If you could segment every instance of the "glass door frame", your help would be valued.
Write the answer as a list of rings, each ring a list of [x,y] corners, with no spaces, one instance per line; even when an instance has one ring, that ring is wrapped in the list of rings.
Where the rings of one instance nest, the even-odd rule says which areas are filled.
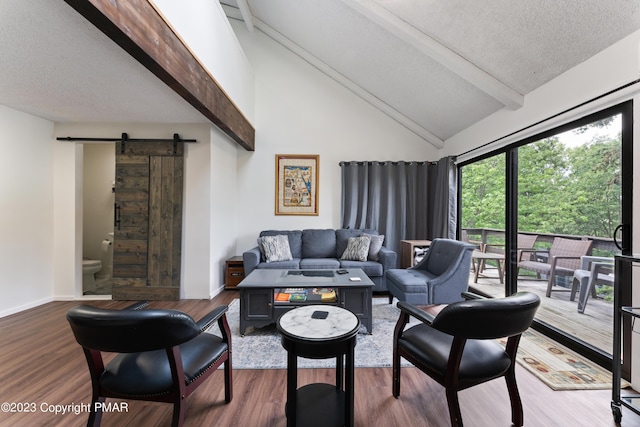
[[[621,186],[622,204],[621,208],[622,234],[622,254],[630,255],[632,251],[633,161],[633,101],[629,100],[545,131],[477,157],[458,164],[458,183],[457,218],[458,236],[461,235],[462,201],[462,167],[493,156],[502,154],[506,155],[505,164],[505,255],[505,295],[510,295],[518,291],[518,271],[515,257],[517,245],[518,215],[518,147],[577,128],[620,113],[622,118],[621,131]],[[605,368],[611,371],[612,363],[612,355],[568,334],[554,325],[535,319],[532,328],[546,335]],[[631,354],[625,354],[622,369],[624,379],[629,377]],[[624,348],[630,348],[631,335],[630,326],[625,324],[623,336]],[[622,305],[631,305],[631,286],[622,291]],[[631,271],[622,271],[622,280],[628,283],[631,279]]]

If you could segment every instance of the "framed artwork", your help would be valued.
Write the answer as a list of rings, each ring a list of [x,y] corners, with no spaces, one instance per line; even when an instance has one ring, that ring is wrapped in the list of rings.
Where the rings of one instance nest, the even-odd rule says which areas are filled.
[[[275,215],[318,215],[318,207],[319,155],[276,155],[276,204]]]

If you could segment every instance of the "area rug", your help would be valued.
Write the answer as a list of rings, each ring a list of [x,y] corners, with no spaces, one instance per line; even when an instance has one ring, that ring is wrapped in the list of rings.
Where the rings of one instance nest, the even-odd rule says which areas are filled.
[[[518,363],[554,390],[563,390],[612,389],[612,373],[591,362],[574,352],[534,330],[530,329],[523,334],[517,356]]]
[[[239,336],[239,299],[234,299],[228,307],[227,318],[232,333],[233,363],[233,369],[287,369],[287,354],[281,344],[280,335],[275,326],[271,325],[263,328],[248,328],[244,337]],[[355,367],[392,367],[392,351],[393,331],[399,315],[399,310],[396,306],[388,303],[388,298],[373,298],[372,308],[373,316],[373,334],[369,334],[363,326],[359,332],[355,349]],[[335,367],[335,359],[314,359],[298,358],[298,368],[330,368]]]

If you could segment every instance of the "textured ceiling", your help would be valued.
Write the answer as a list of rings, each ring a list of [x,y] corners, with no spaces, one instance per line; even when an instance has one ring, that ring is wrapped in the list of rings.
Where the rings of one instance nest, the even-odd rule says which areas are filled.
[[[525,95],[640,28],[640,2],[628,0],[530,0],[526,1],[488,0],[473,2],[466,0],[221,0],[229,16],[246,20],[249,25],[265,32],[324,70],[367,99],[436,146],[442,146],[443,141],[501,108],[520,108],[523,104]]]
[[[245,20],[250,29],[263,31],[437,147],[456,133],[502,108],[519,108],[528,93],[640,28],[640,2],[633,0],[484,0],[480,2],[453,0],[222,0],[228,16]],[[0,5],[0,103],[50,120],[62,122],[137,122],[204,123],[208,120],[61,0],[1,0]]]
[[[64,2],[60,0],[1,0],[0,5],[0,77],[0,104],[57,122],[106,122],[207,123],[207,119],[155,76]]]

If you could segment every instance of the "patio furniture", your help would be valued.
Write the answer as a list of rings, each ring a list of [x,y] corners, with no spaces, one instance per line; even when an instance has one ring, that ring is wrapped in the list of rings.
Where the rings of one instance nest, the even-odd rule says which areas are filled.
[[[504,270],[504,254],[489,252],[482,252],[475,249],[472,254],[472,262],[474,265],[474,283],[477,283],[479,276],[484,269],[487,260],[491,260],[496,262],[497,266],[500,283],[503,284],[504,282],[503,278]],[[475,263],[477,260],[477,266]]]
[[[451,426],[463,426],[457,392],[500,377],[505,377],[511,405],[511,422],[517,426],[523,426],[523,408],[515,377],[516,354],[522,332],[528,329],[540,304],[539,296],[529,292],[521,292],[505,298],[479,299],[458,302],[448,305],[435,316],[407,303],[399,302],[398,307],[401,311],[394,333],[393,346],[393,374],[392,393],[395,398],[399,398],[401,381],[401,356],[445,388]],[[418,325],[405,329],[410,317],[418,319]],[[504,347],[495,339],[509,337]]]
[[[570,300],[574,302],[576,293],[579,288],[579,293],[578,312],[583,314],[586,308],[587,301],[590,294],[596,298],[595,284],[598,283],[611,286],[614,286],[614,273],[613,258],[609,257],[587,256],[581,257],[581,269],[575,270],[571,291],[571,295]]]
[[[590,254],[591,249],[593,242],[590,240],[576,240],[559,237],[555,237],[551,247],[548,251],[540,249],[521,250],[523,255],[527,253],[535,253],[537,260],[525,260],[518,263],[518,270],[522,269],[527,270],[534,271],[539,279],[541,274],[548,275],[548,282],[546,296],[550,298],[553,285],[555,285],[557,276],[573,276],[575,270],[580,269],[581,257]],[[548,258],[546,262],[540,261],[538,255],[541,253],[548,253]],[[570,291],[570,289],[553,289],[553,291]]]
[[[389,303],[392,303],[394,297],[401,301],[419,305],[449,303],[462,300],[460,293],[467,290],[468,286],[471,261],[471,253],[475,246],[471,244],[449,239],[434,239],[429,250],[420,263],[413,267],[406,269],[391,269],[386,271],[386,284],[389,291]]]
[[[529,251],[534,249],[534,246],[539,235],[533,235],[518,233],[517,238],[517,262],[521,262],[523,258],[523,250]],[[486,244],[482,251],[488,254],[502,255],[501,259],[504,261],[505,244]],[[496,261],[498,265],[498,268],[501,268],[501,273],[499,270],[500,283],[503,283],[503,277],[505,273],[505,262]],[[486,265],[486,261],[484,261],[480,267],[479,273],[481,273]],[[531,260],[534,255],[528,251],[526,259]],[[487,259],[497,259],[488,256]],[[476,274],[475,284],[476,283],[478,274]]]

